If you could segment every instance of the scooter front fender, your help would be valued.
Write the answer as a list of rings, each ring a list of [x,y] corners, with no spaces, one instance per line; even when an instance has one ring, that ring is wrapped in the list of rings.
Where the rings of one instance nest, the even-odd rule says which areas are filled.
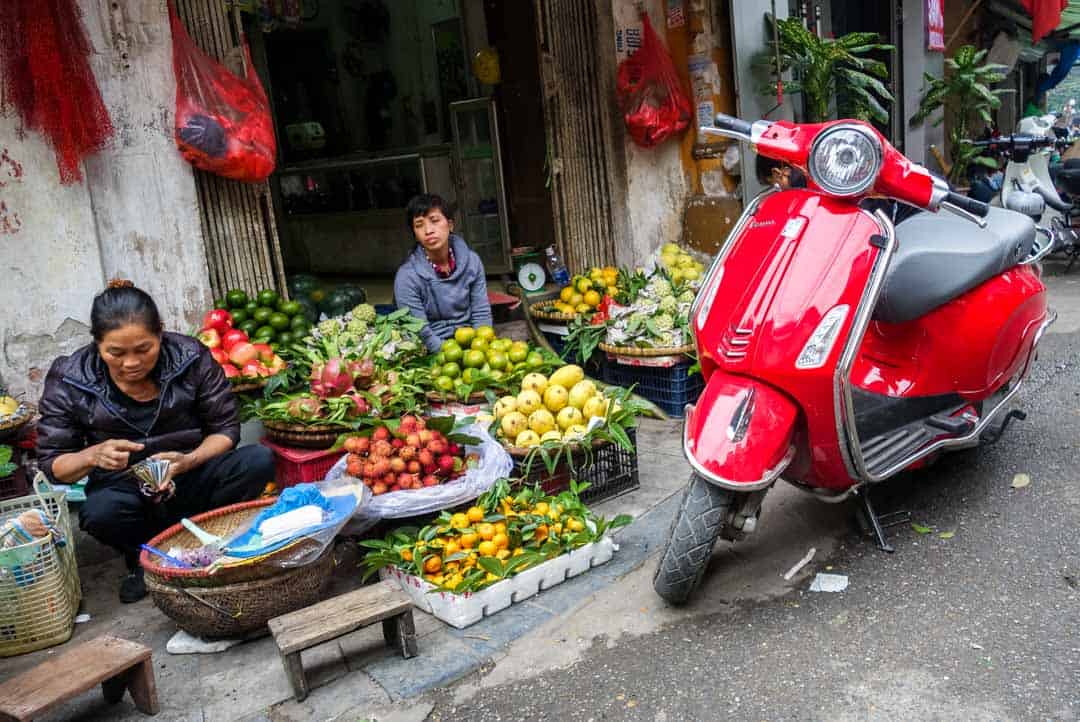
[[[714,371],[696,405],[687,407],[683,437],[684,452],[692,468],[708,482],[732,491],[747,492],[765,488],[772,484],[788,466],[795,454],[793,439],[799,409],[794,401],[776,388],[751,378]]]

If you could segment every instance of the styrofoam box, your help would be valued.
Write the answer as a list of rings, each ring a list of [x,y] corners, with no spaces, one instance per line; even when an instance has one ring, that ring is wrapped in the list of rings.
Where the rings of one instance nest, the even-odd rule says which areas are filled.
[[[411,598],[415,607],[432,615],[457,628],[464,628],[498,612],[515,603],[525,600],[570,578],[609,561],[618,547],[607,537],[526,570],[477,592],[453,593],[441,591],[422,578],[408,574],[391,565],[380,570],[380,579],[394,578]]]

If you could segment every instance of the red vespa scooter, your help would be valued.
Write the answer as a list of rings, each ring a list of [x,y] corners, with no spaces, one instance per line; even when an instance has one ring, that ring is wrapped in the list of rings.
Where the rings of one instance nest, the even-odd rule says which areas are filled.
[[[697,405],[687,408],[683,444],[693,473],[654,578],[655,591],[672,604],[684,603],[701,579],[718,537],[736,541],[756,528],[764,495],[779,477],[828,501],[841,501],[859,492],[881,547],[891,551],[865,492],[869,486],[927,462],[942,451],[977,446],[981,440],[995,441],[1018,411],[1005,411],[1032,363],[1040,336],[1054,320],[1037,262],[1051,250],[1052,237],[1026,216],[963,197],[891,146],[871,125],[853,120],[801,125],[785,121],[752,123],[719,114],[713,131],[751,144],[756,152],[800,168],[808,178],[808,189],[768,189],[749,204],[705,278],[689,316],[706,385]],[[859,206],[869,196],[884,197],[929,211],[950,210],[955,216],[921,212],[895,225],[881,209],[872,213]]]

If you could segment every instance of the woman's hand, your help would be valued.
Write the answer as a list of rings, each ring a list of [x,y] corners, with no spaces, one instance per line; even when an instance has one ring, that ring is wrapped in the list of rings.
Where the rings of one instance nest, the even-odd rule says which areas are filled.
[[[128,468],[131,453],[140,451],[144,448],[143,444],[121,439],[110,439],[87,449],[90,464],[94,467],[110,471],[119,471]]]

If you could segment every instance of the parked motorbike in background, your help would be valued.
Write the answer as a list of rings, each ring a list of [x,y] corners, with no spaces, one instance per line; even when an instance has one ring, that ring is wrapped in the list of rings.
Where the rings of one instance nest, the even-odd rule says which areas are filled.
[[[835,502],[859,495],[882,548],[891,550],[866,493],[873,485],[931,461],[938,453],[996,440],[1019,412],[1006,410],[1030,368],[1039,339],[1053,320],[1037,261],[1050,250],[1049,235],[1028,216],[961,196],[924,168],[909,161],[869,124],[853,120],[814,124],[742,120],[718,114],[713,132],[749,143],[757,153],[801,169],[808,179],[808,189],[768,189],[749,204],[705,277],[689,320],[706,386],[696,405],[687,407],[682,441],[692,474],[654,577],[654,590],[670,603],[683,604],[701,581],[717,538],[735,541],[757,529],[764,495],[781,478],[824,500]],[[872,196],[898,201],[924,210],[896,224],[882,208],[870,213],[861,202]]]

